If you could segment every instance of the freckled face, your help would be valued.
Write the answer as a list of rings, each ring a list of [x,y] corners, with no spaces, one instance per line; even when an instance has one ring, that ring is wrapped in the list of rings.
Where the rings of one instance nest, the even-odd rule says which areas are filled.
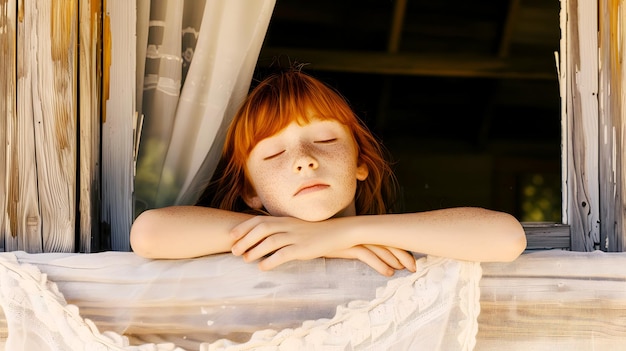
[[[252,208],[264,207],[273,216],[289,216],[311,221],[324,220],[334,216],[356,215],[354,200],[358,180],[365,180],[368,174],[366,165],[357,165],[357,148],[353,138],[346,126],[335,121],[314,119],[308,124],[301,126],[294,121],[278,133],[259,142],[250,153],[246,164],[247,174],[255,193],[245,199]]]

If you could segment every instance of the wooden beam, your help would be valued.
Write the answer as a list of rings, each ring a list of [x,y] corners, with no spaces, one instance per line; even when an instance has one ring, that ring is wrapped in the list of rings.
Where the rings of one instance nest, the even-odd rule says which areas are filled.
[[[7,133],[8,157],[4,162],[9,175],[7,201],[7,210],[10,236],[5,236],[5,250],[24,250],[30,252],[74,251],[76,201],[76,154],[77,150],[76,113],[76,82],[77,76],[76,55],[77,3],[64,0],[48,1],[20,1],[7,3],[17,15],[17,61],[13,60],[9,67],[14,71],[6,76],[15,78],[17,82],[14,110],[8,113]]]
[[[625,42],[623,25],[626,20],[626,2],[622,0],[599,0],[599,14],[599,80],[600,84],[599,91],[599,148],[600,208],[600,241],[602,249],[608,251],[624,251],[626,231],[625,209],[626,173],[623,169],[626,165],[625,153],[626,115],[626,70],[622,63]]]
[[[503,58],[507,57],[509,55],[509,51],[512,33],[517,15],[519,11],[520,3],[521,0],[509,0],[507,12],[504,22],[500,39],[498,50],[498,57]]]
[[[110,237],[110,247],[100,247],[101,251],[108,249],[123,251],[130,251],[129,233],[132,221],[132,199],[134,166],[134,135],[136,116],[135,100],[136,92],[136,19],[135,2],[116,0],[103,0],[103,81],[102,102],[103,106],[102,139],[102,199],[101,203],[102,235]]]
[[[14,152],[11,152],[14,135],[14,125],[16,121],[16,96],[17,92],[16,81],[16,63],[17,12],[17,5],[15,0],[8,0],[0,4],[0,62],[4,63],[0,67],[0,168],[0,251],[6,251],[5,240],[10,240],[12,233],[17,233],[15,227],[11,228],[12,219],[15,213],[9,213],[9,209],[15,210],[12,199],[16,194],[11,189],[12,182],[11,169],[8,165]]]
[[[77,167],[77,61],[78,3],[71,0],[41,0],[25,2],[25,6],[36,16],[37,24],[33,28],[36,32],[26,33],[32,38],[35,33],[36,43],[24,38],[26,43],[37,47],[32,60],[33,87],[32,114],[34,128],[37,169],[37,186],[41,217],[43,247],[45,252],[73,252],[75,247]]]
[[[397,53],[399,49],[402,33],[404,23],[406,4],[406,0],[395,0],[394,11],[391,25],[390,34],[388,45],[388,53]]]
[[[314,70],[359,73],[423,76],[460,77],[483,78],[534,79],[555,80],[557,75],[553,57],[549,56],[544,59],[530,58],[511,58],[501,59],[494,57],[439,55],[431,55],[408,53],[389,54],[384,52],[358,51],[340,51],[266,47],[261,52],[258,64],[268,66],[272,63],[274,58],[284,56],[296,61],[309,64],[308,69]]]
[[[566,249],[564,250],[569,250],[570,246],[570,227],[566,225],[554,223],[533,223],[528,222],[522,223],[526,234],[527,242],[527,250]]]
[[[7,144],[8,149],[7,158],[8,182],[7,207],[10,236],[5,236],[5,247],[7,251],[23,250],[29,252],[42,252],[42,219],[38,195],[37,169],[35,156],[34,111],[33,97],[34,89],[38,84],[37,77],[33,72],[33,66],[37,59],[37,39],[29,40],[36,37],[36,16],[24,2],[18,0],[17,9],[18,18],[17,27],[17,57],[20,58],[12,68],[16,79],[17,87],[15,98],[14,112],[9,115],[7,129],[9,133]]]
[[[566,162],[563,169],[564,180],[563,193],[565,194],[564,209],[565,223],[571,225],[572,243],[572,251],[593,251],[600,245],[599,224],[599,211],[600,205],[598,175],[598,57],[597,32],[597,1],[593,0],[585,1],[567,0],[562,2],[561,22],[562,38],[565,44],[561,51],[561,87],[566,89],[561,91],[562,97],[566,102],[563,112],[563,158]]]
[[[100,166],[100,105],[101,83],[100,79],[101,67],[101,25],[102,5],[101,0],[81,0],[79,6],[79,70],[81,78],[79,82],[80,95],[79,106],[80,131],[79,136],[80,151],[79,158],[79,188],[78,205],[80,217],[79,222],[79,241],[78,245],[80,252],[89,253],[99,240],[100,208]]]
[[[626,255],[618,254],[569,252],[553,250],[523,255],[511,263],[482,263],[483,274],[480,282],[481,310],[478,320],[478,329],[476,349],[481,351],[496,350],[518,351],[527,350],[619,350],[626,333],[626,323],[623,317],[626,313],[624,266],[626,262]]]

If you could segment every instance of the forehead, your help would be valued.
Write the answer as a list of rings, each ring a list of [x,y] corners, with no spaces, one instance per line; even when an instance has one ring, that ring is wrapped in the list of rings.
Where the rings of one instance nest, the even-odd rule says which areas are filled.
[[[260,140],[257,145],[267,141],[280,139],[283,137],[299,136],[312,137],[336,137],[342,135],[351,135],[350,131],[347,126],[335,120],[326,119],[325,120],[314,117],[310,117],[307,122],[305,122],[298,120],[294,120],[286,126],[274,134]]]
[[[346,130],[349,130],[341,118],[326,111],[320,111],[320,109],[313,107],[305,107],[302,106],[289,110],[276,111],[272,116],[266,116],[266,122],[264,126],[257,126],[261,128],[256,129],[256,136],[257,142],[263,139],[279,134],[291,125],[296,125],[301,127],[313,125],[340,125],[346,127]]]

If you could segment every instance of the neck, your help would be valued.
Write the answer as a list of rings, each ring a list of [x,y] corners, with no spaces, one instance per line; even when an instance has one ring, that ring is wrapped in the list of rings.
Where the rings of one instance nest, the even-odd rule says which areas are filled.
[[[332,218],[345,217],[352,216],[356,216],[356,210],[355,201],[353,200],[347,207],[335,214]]]

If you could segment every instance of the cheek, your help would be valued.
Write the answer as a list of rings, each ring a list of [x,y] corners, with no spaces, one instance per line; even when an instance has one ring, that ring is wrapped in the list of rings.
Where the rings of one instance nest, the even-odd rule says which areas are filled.
[[[278,170],[281,166],[279,160],[274,160],[272,161],[249,161],[247,164],[247,170],[248,178],[256,191],[260,190],[257,188],[265,188],[267,183],[272,183],[272,179],[278,172]]]
[[[343,181],[350,183],[356,179],[357,157],[356,152],[352,148],[344,147],[339,150],[333,151],[331,156],[334,161],[336,169],[341,171],[341,176],[344,178]]]
[[[335,178],[341,189],[341,195],[335,200],[343,203],[352,201],[356,194],[357,180],[356,176],[357,162],[357,157],[354,151],[348,148],[344,148],[333,153],[332,162],[333,173],[335,174]]]
[[[263,166],[253,165],[250,169],[250,182],[256,194],[260,199],[263,205],[268,211],[272,212],[272,209],[279,203],[278,198],[280,194],[280,184],[284,184],[285,179],[282,179],[284,173],[279,171],[280,165],[276,164],[281,162],[270,162],[262,165]]]
[[[251,183],[255,191],[258,195],[263,197],[264,193],[266,193],[268,189],[268,184],[271,184],[270,178],[269,174],[271,173],[263,169],[257,169],[252,175]]]

